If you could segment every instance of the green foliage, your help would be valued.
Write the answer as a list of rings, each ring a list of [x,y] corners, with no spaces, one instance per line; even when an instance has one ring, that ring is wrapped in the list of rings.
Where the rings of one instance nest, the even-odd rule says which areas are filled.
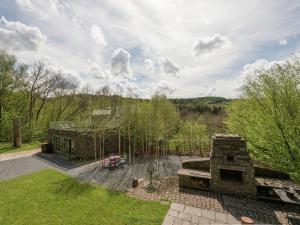
[[[300,69],[299,59],[293,59],[282,65],[276,65],[269,70],[258,72],[255,77],[248,77],[245,87],[243,98],[235,101],[228,107],[229,115],[227,122],[230,132],[240,133],[249,143],[249,147],[253,156],[258,159],[280,169],[291,172],[300,171],[300,77],[299,73]]]
[[[23,144],[21,148],[16,148],[12,146],[12,143],[0,143],[0,154],[2,153],[11,152],[9,153],[16,152],[24,151],[40,148],[41,142],[35,141],[34,142]]]
[[[221,97],[200,97],[198,98],[194,98],[174,99],[170,99],[171,102],[178,108],[181,113],[182,116],[185,117],[192,113],[200,113],[200,114],[209,112],[207,113],[217,114],[221,111],[223,110],[223,105],[232,100]]]
[[[17,91],[20,84],[20,79],[24,70],[24,66],[19,66],[16,59],[13,55],[9,55],[6,51],[0,49],[0,140],[8,138],[11,134],[10,128],[12,125],[11,119],[19,112],[14,110],[15,108],[15,91]]]
[[[152,225],[160,225],[168,209],[169,205],[163,205],[158,202],[151,201],[144,201],[128,197],[126,194],[118,193],[99,187],[84,184],[55,170],[45,170],[29,175],[23,176],[12,180],[0,182],[0,210],[1,212],[0,223],[4,225],[17,224],[41,224],[45,225],[50,224],[56,225],[57,224],[81,224],[122,225],[128,224],[133,225],[147,224]]]
[[[211,104],[222,103],[232,101],[229,99],[227,99],[223,97],[217,97],[210,96],[206,97],[190,98],[176,99],[172,99],[170,100],[176,104],[180,103],[185,104],[185,103],[202,104]]]
[[[169,139],[177,132],[179,124],[179,115],[174,106],[165,96],[157,94],[152,97],[152,100],[145,101],[141,101],[130,99],[125,99],[122,106],[121,118],[122,122],[121,126],[122,132],[122,136],[126,138],[126,136],[130,148],[138,148],[139,152],[145,154],[155,151],[157,155],[159,151],[166,151]]]
[[[198,121],[182,121],[180,125],[179,131],[176,135],[172,141],[172,149],[174,149],[178,152],[184,154],[198,153],[203,156],[203,152],[207,152],[208,144],[208,138],[206,125],[203,124]]]

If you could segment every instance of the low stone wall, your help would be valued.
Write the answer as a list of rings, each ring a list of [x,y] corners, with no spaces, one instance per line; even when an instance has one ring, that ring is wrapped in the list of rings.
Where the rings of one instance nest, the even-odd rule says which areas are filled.
[[[255,177],[265,177],[269,178],[286,179],[290,179],[290,175],[287,173],[278,171],[273,169],[267,168],[263,166],[257,165],[254,166],[255,170]]]
[[[196,159],[186,160],[182,162],[182,167],[183,169],[187,169],[203,171],[209,172],[210,170],[210,159],[208,158],[205,158],[201,159]]]

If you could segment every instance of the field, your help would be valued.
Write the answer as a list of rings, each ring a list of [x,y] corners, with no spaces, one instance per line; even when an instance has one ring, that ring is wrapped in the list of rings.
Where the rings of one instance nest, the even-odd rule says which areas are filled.
[[[75,224],[130,225],[138,225],[142,224],[153,225],[160,225],[170,205],[157,202],[149,202],[131,198],[122,193],[114,192],[104,188],[81,183],[74,179],[55,170],[49,169],[32,174],[20,177],[12,180],[0,182],[0,224],[32,224],[30,225],[41,224],[45,225],[52,224],[66,224],[70,225]]]

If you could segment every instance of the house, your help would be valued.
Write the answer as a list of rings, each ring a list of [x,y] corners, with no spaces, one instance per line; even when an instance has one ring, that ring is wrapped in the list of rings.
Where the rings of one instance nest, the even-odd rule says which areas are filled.
[[[120,145],[119,144],[120,140],[118,130],[119,132],[119,120],[117,116],[111,115],[111,111],[109,109],[105,110],[95,110],[84,122],[54,122],[50,123],[50,127],[48,130],[48,143],[51,145],[54,152],[64,155],[72,159],[88,159],[95,158],[99,159],[101,153],[101,157],[102,157],[111,153],[118,153]]]

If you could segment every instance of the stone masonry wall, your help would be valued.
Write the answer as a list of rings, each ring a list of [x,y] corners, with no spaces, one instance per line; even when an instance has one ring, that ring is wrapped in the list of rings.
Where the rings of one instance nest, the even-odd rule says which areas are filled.
[[[214,191],[233,194],[238,194],[242,195],[253,196],[256,194],[256,190],[254,176],[254,168],[251,159],[248,154],[246,146],[246,142],[238,135],[212,135],[212,146],[211,157],[210,170],[212,178],[211,183],[211,187]],[[220,169],[223,169],[231,171],[242,171],[242,182],[238,182],[234,180],[234,176],[231,180],[221,180]]]
[[[71,157],[75,158],[90,159],[95,157],[94,138],[90,135],[84,134],[86,133],[81,133],[76,131],[59,129],[49,129],[48,132],[48,143],[54,145],[54,136],[56,136],[60,138],[60,145],[62,148],[63,144],[63,138],[67,138],[71,139],[72,145],[73,156]],[[109,156],[109,153],[117,153],[118,151],[118,136],[115,134],[111,134],[107,133],[105,137],[105,154]],[[97,158],[99,157],[100,141],[100,137],[98,137],[96,141],[96,146],[97,150],[96,153]],[[64,154],[68,155],[67,153],[62,153],[60,154]]]

